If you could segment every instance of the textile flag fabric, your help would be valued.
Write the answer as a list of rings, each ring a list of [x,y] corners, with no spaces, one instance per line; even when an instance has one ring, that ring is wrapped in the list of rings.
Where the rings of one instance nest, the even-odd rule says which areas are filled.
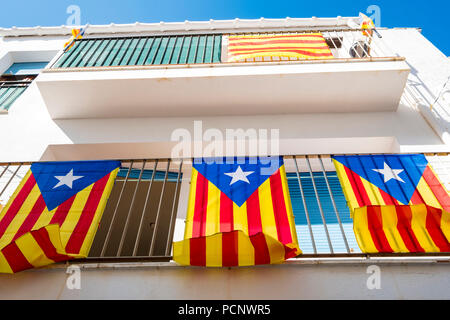
[[[120,161],[82,161],[80,162],[59,162],[37,163],[33,164],[0,214],[0,273],[12,273],[61,261],[77,258],[87,257],[120,165]]]
[[[448,192],[439,180],[424,155],[415,154],[413,155],[387,155],[333,156],[333,161],[349,207],[354,221],[354,231],[358,244],[363,252],[371,253],[382,252],[450,252],[449,238],[450,197]]]
[[[76,39],[81,39],[84,34],[85,30],[85,29],[81,28],[83,29],[72,29],[71,34],[72,32],[72,36],[69,41],[67,41],[64,45],[64,51],[66,51],[66,52],[72,48]]]
[[[267,163],[260,159],[248,158],[242,161],[226,159],[215,159],[216,162],[205,160],[193,164],[191,183],[185,230],[184,240],[174,243],[173,252],[174,260],[182,265],[217,267],[245,266],[280,263],[301,253],[298,244],[283,159],[278,157]]]
[[[233,62],[251,58],[264,57],[291,57],[301,59],[332,59],[333,57],[330,49],[321,33],[301,33],[297,34],[267,35],[236,35],[228,37],[228,62]]]

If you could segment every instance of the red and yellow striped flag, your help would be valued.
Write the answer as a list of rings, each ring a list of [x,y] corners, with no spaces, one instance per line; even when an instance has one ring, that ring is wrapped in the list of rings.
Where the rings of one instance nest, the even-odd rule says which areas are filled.
[[[300,59],[332,59],[333,57],[330,49],[321,33],[299,33],[297,34],[265,35],[233,35],[228,37],[228,62],[232,62],[259,57],[290,57]]]
[[[187,265],[217,267],[245,266],[280,263],[301,253],[298,244],[293,214],[289,194],[283,160],[277,157],[268,169],[259,162],[252,164],[252,158],[247,158],[244,163],[232,163],[208,164],[204,162],[193,166],[184,240],[174,243],[173,252],[174,259],[178,264]]]
[[[354,231],[358,244],[363,252],[371,253],[382,252],[450,252],[449,242],[450,238],[450,197],[448,192],[439,180],[424,155],[363,155],[359,156],[334,156],[333,161],[354,221]]]
[[[27,269],[44,266],[56,262],[77,258],[87,257],[120,165],[119,161],[85,161],[81,162],[62,162],[34,163],[17,188],[0,214],[0,273],[13,273]]]

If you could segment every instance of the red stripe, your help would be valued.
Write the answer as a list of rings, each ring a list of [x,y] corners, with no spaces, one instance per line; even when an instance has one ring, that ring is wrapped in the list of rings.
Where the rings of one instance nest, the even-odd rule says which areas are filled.
[[[32,173],[24,184],[11,204],[11,205],[0,222],[0,239],[8,227],[25,201],[32,190],[36,183],[34,176]]]
[[[391,195],[387,193],[383,190],[377,187],[380,193],[385,204],[386,205],[395,205],[399,203],[391,196]]]
[[[95,183],[89,195],[86,203],[84,207],[81,215],[70,237],[65,249],[67,253],[72,253],[77,254],[79,252],[91,225],[93,219],[99,203],[104,191],[106,185],[111,174],[108,174],[102,178]]]
[[[345,166],[344,166],[347,176],[351,184],[354,193],[357,199],[359,206],[362,207],[368,205],[372,205],[367,193],[361,180],[360,176],[355,173],[351,170]]]
[[[260,47],[245,48],[237,47],[233,48],[229,48],[228,50],[229,52],[244,51],[269,51],[290,50],[325,50],[330,48],[327,46],[311,46],[307,47],[303,46],[287,46],[267,47],[268,46]]]
[[[344,165],[343,166],[343,167],[345,170],[346,175],[350,183],[354,194],[358,203],[359,208],[360,207],[364,206],[364,203],[360,193],[354,180],[353,175],[351,170]]]
[[[270,263],[270,256],[266,241],[262,231],[261,215],[258,189],[247,199],[247,210],[248,230],[248,234],[253,245],[254,246],[255,264],[263,264]]]
[[[222,233],[222,265],[225,267],[239,266],[238,255],[238,231],[233,231],[229,232]]]
[[[235,53],[232,55],[242,55],[247,54],[245,55],[260,53],[270,53],[276,51],[282,53],[295,53],[310,56],[319,57],[328,56],[332,56],[331,52],[323,53],[315,53],[310,51],[302,50],[286,50],[279,48],[281,49],[265,50],[253,50],[248,52],[242,53]],[[244,50],[236,50],[239,51],[246,51]]]
[[[424,250],[421,246],[413,231],[411,226],[412,214],[410,206],[396,206],[397,220],[397,229],[399,232],[405,245],[410,252],[424,252]]]
[[[201,237],[197,238],[193,238],[189,239],[190,243],[190,265],[195,266],[206,266],[206,237]]]
[[[31,232],[31,233],[33,237],[45,254],[47,258],[48,258],[56,262],[69,260],[72,259],[70,256],[59,254],[54,246],[51,241],[48,232],[45,228],[41,228],[41,229],[34,231]]]
[[[249,237],[254,248],[255,252],[255,265],[268,264],[270,264],[270,255],[269,251],[264,234],[263,233],[259,233],[257,234]]]
[[[392,248],[391,248],[385,235],[382,226],[381,206],[368,206],[367,211],[368,227],[373,241],[376,247],[379,252],[393,252]]]
[[[417,189],[416,189],[413,194],[411,198],[411,203],[414,205],[418,204],[422,204],[425,203],[422,197]]]
[[[256,234],[262,232],[261,214],[260,207],[258,190],[256,190],[247,200],[247,211],[248,231],[248,235],[251,236]]]
[[[206,235],[205,234],[206,226],[205,221],[206,221],[208,194],[208,181],[202,174],[198,173],[197,176],[196,188],[195,199],[195,203],[193,219],[193,224],[192,237],[194,238]]]
[[[225,193],[221,192],[220,199],[220,232],[228,232],[233,231],[234,227],[233,216],[233,203],[232,201]]]
[[[429,166],[427,166],[424,171],[423,176],[426,182],[442,207],[446,211],[450,212],[450,197],[447,192],[443,187]]]
[[[60,205],[59,205],[54,214],[50,222],[50,224],[57,224],[61,226],[65,220],[67,216],[76,197],[76,195],[74,195]]]
[[[426,228],[436,246],[440,249],[441,252],[450,252],[450,245],[448,241],[443,233],[441,228],[441,224],[442,210],[437,208],[426,206],[427,210],[426,224]]]
[[[17,272],[28,269],[32,269],[34,267],[28,261],[18,247],[15,242],[13,242],[1,250],[8,263],[14,273]]]
[[[270,177],[270,184],[272,199],[275,221],[277,229],[278,239],[282,244],[288,244],[293,242],[292,238],[291,229],[289,222],[288,214],[285,201],[282,184],[282,178],[279,170]]]
[[[42,195],[40,195],[38,199],[36,201],[33,207],[16,233],[12,241],[16,240],[17,238],[30,231],[31,231],[37,221],[46,207],[46,205]]]
[[[329,48],[324,40],[278,40],[256,41],[250,41],[252,40],[245,42],[238,42],[230,41],[229,46],[230,47],[251,46],[269,45],[272,44],[300,44],[298,45],[305,44],[321,44],[326,46],[326,48]]]
[[[259,36],[258,38],[254,37],[253,38],[260,39],[281,39],[285,38],[302,37],[312,37],[324,39],[322,35],[304,34],[298,34],[296,35],[288,35],[268,36]],[[232,38],[228,38],[230,42],[236,40],[251,40],[252,38],[247,36],[232,36]]]

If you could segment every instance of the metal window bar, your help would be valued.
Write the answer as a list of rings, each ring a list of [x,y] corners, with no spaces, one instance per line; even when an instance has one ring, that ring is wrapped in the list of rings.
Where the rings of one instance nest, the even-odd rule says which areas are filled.
[[[173,162],[169,159],[154,159],[150,160],[123,160],[121,169],[107,205],[91,250],[92,254],[85,260],[114,261],[130,259],[147,259],[153,261],[168,261],[170,257],[176,217],[179,201],[188,201],[184,198],[180,198],[181,183],[189,183],[189,179],[182,180],[183,172],[189,172],[191,165],[181,159]],[[351,221],[337,176],[329,156],[309,156],[301,156],[299,163],[297,156],[285,156],[285,164],[293,207],[302,207],[301,213],[297,210],[295,216],[297,222],[303,213],[305,220],[303,234],[298,234],[302,239],[300,246],[305,253],[299,257],[389,256],[385,254],[370,255],[359,253],[351,229]],[[30,163],[21,162],[17,163],[0,163],[0,196],[4,205],[5,196],[11,196],[23,177],[22,173],[30,167]],[[426,154],[427,158],[441,164],[448,175],[449,154],[439,154]],[[312,251],[305,250],[303,245],[309,229]],[[391,254],[390,256],[445,255],[450,253],[411,254]],[[298,198],[293,199],[294,191],[291,187],[296,184],[300,188],[297,192]],[[317,233],[318,229],[328,230],[330,226],[329,232]],[[325,240],[329,244],[326,249],[324,245]],[[343,238],[345,246],[339,244]]]

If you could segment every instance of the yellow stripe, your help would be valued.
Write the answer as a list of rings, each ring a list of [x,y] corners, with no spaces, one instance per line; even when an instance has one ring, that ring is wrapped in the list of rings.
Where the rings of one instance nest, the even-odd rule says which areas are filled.
[[[233,218],[234,230],[238,230],[242,231],[246,234],[248,235],[248,229],[247,210],[247,202],[246,202],[240,207],[236,205],[237,204],[233,202]]]
[[[67,215],[65,220],[61,226],[60,233],[61,231],[61,241],[65,249],[67,243],[72,235],[73,231],[77,224],[82,213],[90,193],[93,187],[94,183],[89,186],[81,191],[77,193],[73,203]]]
[[[0,240],[0,249],[11,242],[24,221],[28,216],[31,210],[35,204],[40,195],[40,192],[37,183],[33,188],[28,196],[24,201],[8,227]]]
[[[48,233],[50,241],[55,248],[58,254],[59,253],[60,254],[74,256],[71,254],[66,253],[64,248],[62,245],[60,234],[60,229],[59,225],[55,224],[53,224],[45,227]]]
[[[2,210],[0,214],[0,219],[1,221],[10,207],[12,203],[28,179],[31,174],[31,170],[29,170],[16,189],[13,194],[9,199],[7,204]]]
[[[247,234],[246,234],[242,232],[238,232],[238,260],[239,266],[250,266],[255,264],[254,257],[254,248]]]
[[[173,243],[173,260],[179,264],[182,265],[190,265],[190,240],[188,239],[186,240],[179,241]]]
[[[301,253],[298,242],[297,234],[295,226],[295,218],[293,212],[291,201],[291,199],[287,182],[286,174],[285,169],[285,165],[283,164],[280,168],[280,173],[282,185],[284,199],[286,207],[287,214],[288,216],[288,220],[290,227],[292,240],[292,244],[296,246],[297,250],[297,254]]]
[[[440,224],[441,229],[447,240],[448,241],[450,242],[450,213],[444,210],[442,210],[442,212]]]
[[[47,258],[44,252],[38,244],[34,238],[31,233],[26,233],[26,234],[17,239],[15,242],[17,246],[25,257],[29,263],[35,267],[39,267],[47,265],[53,263],[54,261]]]
[[[52,211],[48,211],[47,207],[46,207],[32,229],[33,230],[37,230],[48,225],[53,217],[57,209],[58,208],[53,209]]]
[[[390,246],[394,252],[409,252],[409,251],[404,243],[402,238],[397,228],[398,219],[397,218],[397,213],[395,207],[391,205],[389,206],[385,206],[381,207],[381,212],[383,228],[384,233],[388,241]]]
[[[258,193],[260,204],[261,217],[262,229],[264,233],[278,240],[278,235],[277,230],[274,213],[271,192],[270,179],[267,179],[258,189]]]
[[[96,211],[87,233],[79,252],[79,256],[87,257],[99,225],[101,219],[114,184],[119,168],[117,168],[111,172],[108,180],[106,184],[100,200],[96,209]]]
[[[284,245],[280,242],[273,238],[267,235],[264,235],[268,249],[270,257],[270,262],[271,264],[275,264],[280,263],[285,261],[285,252]]]
[[[337,175],[341,185],[344,194],[347,201],[347,204],[350,209],[351,216],[353,217],[353,213],[355,209],[359,207],[359,205],[356,197],[353,191],[349,178],[346,173],[344,166],[339,162],[334,159],[332,159],[336,169]]]
[[[212,235],[220,232],[220,197],[221,191],[212,183],[208,181],[208,198],[206,217],[206,236]]]
[[[193,220],[195,208],[196,189],[197,179],[198,173],[196,169],[192,168],[192,171],[190,189],[188,203],[187,214],[185,224],[185,232],[184,239],[188,239],[192,238],[193,224]]]
[[[386,204],[382,196],[379,188],[364,178],[360,177],[364,187],[372,205],[386,205]]]
[[[438,208],[442,208],[441,204],[439,202],[430,188],[423,177],[422,176],[416,188],[424,201],[427,205]]]
[[[411,207],[412,214],[411,227],[414,233],[422,248],[427,252],[440,252],[439,248],[435,245],[431,238],[426,229],[426,224],[427,210],[425,205],[416,205]]]
[[[1,251],[0,252],[0,273],[13,273],[13,272],[8,262]]]
[[[222,265],[222,235],[223,234],[219,233],[208,237],[206,237],[206,266],[211,267],[221,267]]]
[[[356,209],[353,216],[354,222],[353,227],[355,236],[358,244],[362,252],[367,253],[377,253],[378,251],[372,239],[368,226],[367,211],[367,207],[362,207]]]

